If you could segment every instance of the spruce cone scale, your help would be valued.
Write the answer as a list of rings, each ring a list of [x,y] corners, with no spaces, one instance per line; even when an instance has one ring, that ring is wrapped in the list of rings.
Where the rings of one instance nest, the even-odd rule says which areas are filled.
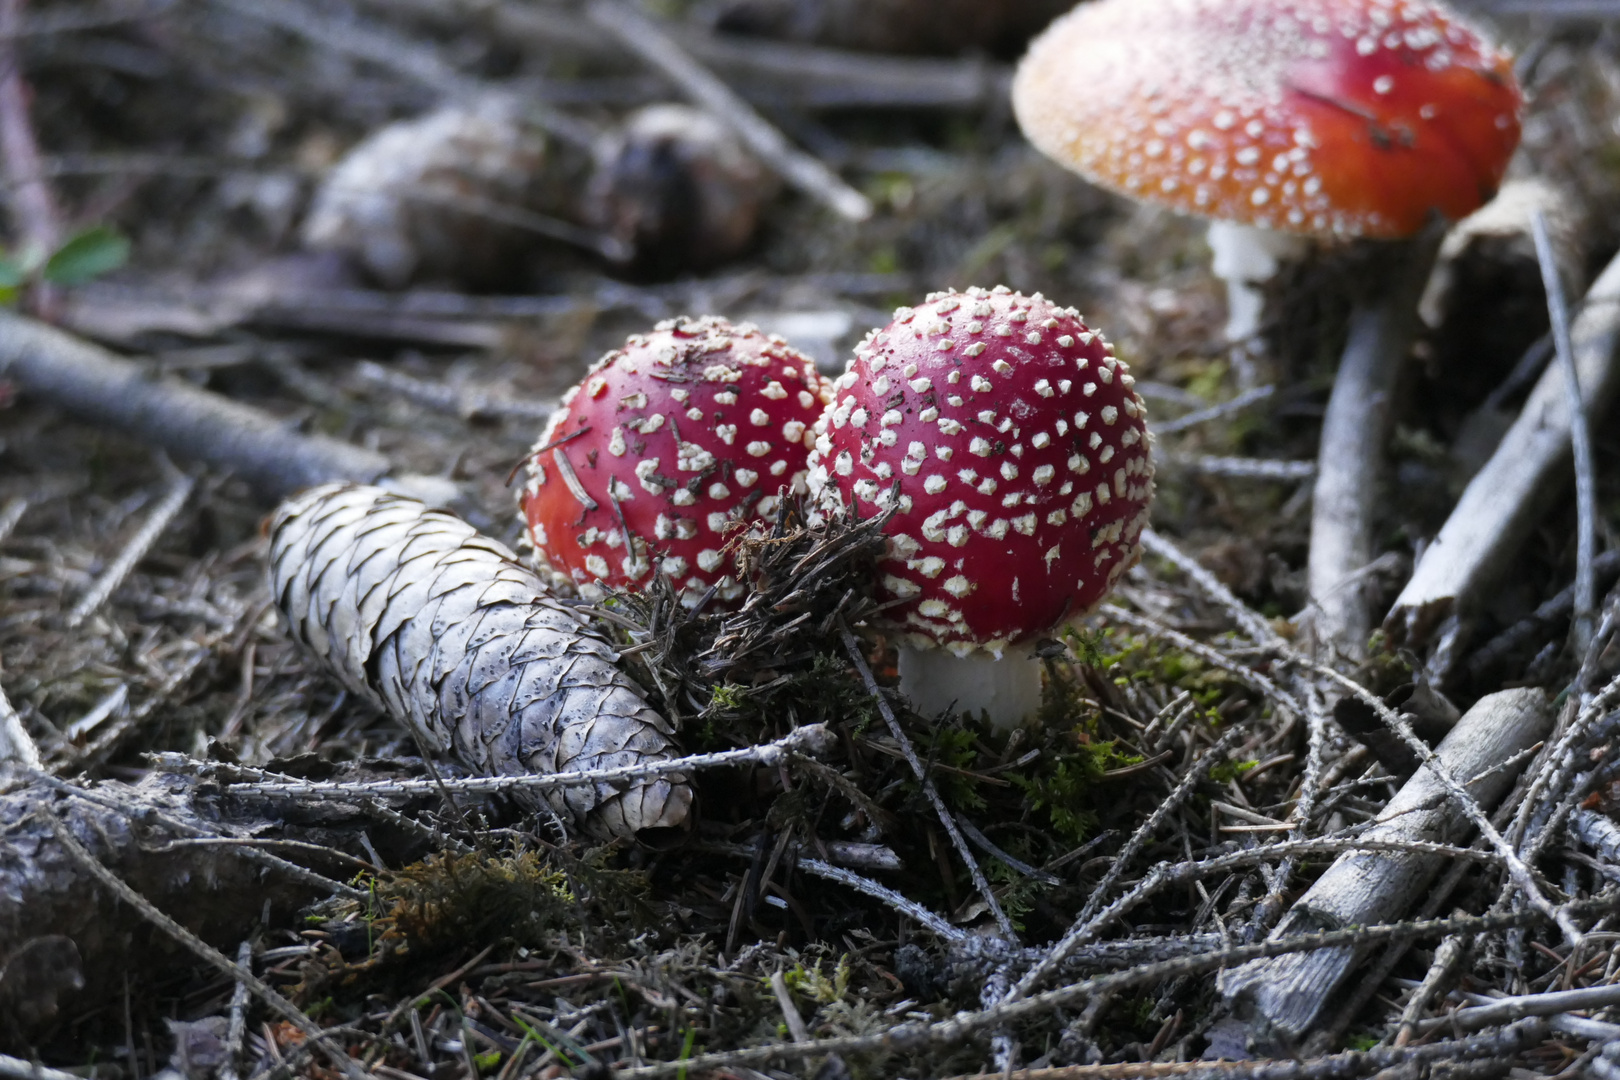
[[[341,484],[313,488],[282,504],[270,524],[271,591],[295,638],[349,689],[405,725],[427,748],[454,754],[465,766],[486,775],[553,773],[628,766],[676,757],[672,728],[616,666],[617,655],[578,615],[551,600],[543,583],[513,553],[452,515],[375,487]],[[613,785],[573,786],[530,796],[593,834],[630,835],[643,829],[684,824],[693,794],[679,774]]]

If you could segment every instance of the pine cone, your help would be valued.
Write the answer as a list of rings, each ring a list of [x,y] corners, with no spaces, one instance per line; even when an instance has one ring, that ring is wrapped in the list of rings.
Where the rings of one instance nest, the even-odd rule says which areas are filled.
[[[269,567],[272,593],[297,639],[348,687],[402,723],[433,751],[451,750],[466,766],[486,776],[568,772],[633,765],[676,757],[672,726],[647,704],[638,688],[614,666],[618,656],[577,614],[551,600],[544,585],[511,551],[450,514],[372,486],[337,484],[313,488],[283,503],[271,521]],[[592,834],[631,835],[643,829],[682,825],[693,797],[684,775],[673,774],[629,782],[549,789],[542,795],[551,808]]]

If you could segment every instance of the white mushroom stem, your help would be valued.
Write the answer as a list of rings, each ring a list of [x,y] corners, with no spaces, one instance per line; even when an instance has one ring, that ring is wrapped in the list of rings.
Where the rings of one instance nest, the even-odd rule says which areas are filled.
[[[1229,315],[1225,333],[1228,341],[1236,343],[1252,338],[1260,328],[1264,302],[1263,286],[1274,277],[1284,262],[1303,257],[1310,241],[1304,236],[1225,221],[1210,221],[1206,238],[1213,255],[1212,269],[1215,275],[1227,284]]]
[[[1373,620],[1364,570],[1373,560],[1375,530],[1386,447],[1393,419],[1393,397],[1417,325],[1416,305],[1438,249],[1438,226],[1401,245],[1396,266],[1376,295],[1357,301],[1352,310],[1348,338],[1324,418],[1315,488],[1308,570],[1311,613],[1317,644],[1355,662],[1364,658]]]
[[[987,713],[995,728],[1010,729],[1032,724],[1041,702],[1042,664],[1029,646],[1008,646],[999,658],[979,651],[960,658],[946,648],[901,646],[899,656],[900,691],[920,716],[935,718],[950,712],[972,716]]]

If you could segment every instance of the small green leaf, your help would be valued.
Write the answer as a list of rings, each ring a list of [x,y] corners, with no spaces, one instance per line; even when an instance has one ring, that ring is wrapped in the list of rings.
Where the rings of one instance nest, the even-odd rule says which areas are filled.
[[[66,285],[82,284],[118,268],[127,261],[130,253],[130,242],[113,229],[103,226],[95,226],[80,232],[60,246],[45,263],[42,274],[43,280]]]

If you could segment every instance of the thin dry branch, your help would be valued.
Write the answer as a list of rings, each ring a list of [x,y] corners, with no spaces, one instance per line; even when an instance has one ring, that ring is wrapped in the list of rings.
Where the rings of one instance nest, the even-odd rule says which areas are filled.
[[[1552,722],[1544,692],[1533,688],[1506,691],[1483,698],[1462,718],[1436,750],[1430,771],[1419,771],[1386,806],[1365,839],[1442,839],[1460,830],[1462,817],[1446,805],[1443,773],[1468,777],[1468,791],[1481,807],[1494,806],[1512,784],[1515,774],[1494,767],[1542,740]],[[1440,869],[1441,861],[1409,854],[1358,853],[1341,856],[1296,903],[1274,933],[1274,938],[1305,931],[1400,919]],[[1245,1001],[1267,1029],[1298,1039],[1314,1025],[1325,1003],[1352,971],[1359,958],[1357,949],[1329,950],[1257,962],[1223,973],[1217,985],[1229,1001]]]
[[[1591,435],[1581,395],[1580,382],[1570,335],[1569,316],[1557,260],[1544,215],[1539,207],[1531,212],[1532,232],[1541,273],[1558,363],[1562,371],[1574,463],[1577,517],[1577,550],[1570,641],[1576,656],[1585,654],[1595,630],[1595,606],[1596,486]]]
[[[323,1051],[332,1062],[353,1080],[364,1080],[365,1074],[348,1055],[330,1041],[322,1030],[289,1000],[254,975],[240,967],[155,906],[108,869],[78,842],[64,824],[48,810],[41,810],[42,814],[64,850],[99,882],[121,900],[141,913],[144,918],[204,962],[244,985],[275,1013],[292,1024]]]
[[[13,767],[29,772],[38,771],[42,765],[37,747],[1,687],[0,689],[0,768]]]
[[[24,81],[16,41],[22,26],[23,0],[0,0],[0,166],[5,178],[13,220],[24,250],[42,258],[54,251],[62,238],[61,218],[48,182],[30,116],[30,92]]]
[[[855,222],[868,220],[874,211],[869,199],[849,186],[819,160],[793,147],[777,128],[692,57],[650,19],[617,0],[594,0],[586,10],[593,23],[616,36],[623,44],[679,86],[686,95],[725,123],[770,167],[792,185],[821,202],[846,219]]]
[[[490,794],[525,790],[536,791],[643,780],[691,771],[750,764],[771,767],[787,762],[792,755],[825,753],[832,739],[825,725],[804,726],[771,743],[687,757],[654,760],[618,767],[552,773],[455,778],[364,781],[308,781],[285,778],[240,766],[229,766],[211,762],[189,762],[190,767],[201,775],[219,776],[233,793],[292,799],[352,801],[357,798],[396,797],[429,795],[444,791],[473,794]],[[255,776],[260,778],[237,780],[228,778],[234,775]],[[164,759],[169,766],[177,763],[172,755]]]
[[[964,1013],[940,1022],[902,1024],[877,1033],[828,1038],[802,1044],[777,1044],[695,1056],[618,1071],[619,1076],[632,1080],[742,1066],[774,1060],[796,1060],[829,1054],[880,1053],[956,1044],[1000,1026],[1108,994],[1156,984],[1170,978],[1200,974],[1255,959],[1328,948],[1421,938],[1453,932],[1486,932],[1528,925],[1540,921],[1539,913],[1529,911],[1360,927],[1214,950],[1100,975],[1005,1005]],[[1612,897],[1570,906],[1585,915],[1613,908]],[[1267,1062],[1279,1070],[1278,1077],[1309,1075],[1293,1071],[1298,1062]],[[1530,1021],[1527,1029],[1539,1033],[1542,1029]],[[1367,1053],[1405,1053],[1392,1050]]]
[[[278,495],[335,479],[386,483],[432,502],[452,501],[459,491],[450,480],[398,473],[384,455],[319,435],[301,435],[265,413],[180,381],[152,379],[140,366],[25,316],[0,311],[0,376],[14,381],[21,389],[61,407],[81,421],[108,425],[177,455],[237,473],[267,494]]]
[[[1440,532],[1424,554],[1383,624],[1393,637],[1419,647],[1427,643],[1441,625],[1452,620],[1469,621],[1563,487],[1560,476],[1569,458],[1571,423],[1562,368],[1544,372],[1518,418],[1483,469],[1471,481]],[[1569,332],[1585,411],[1594,421],[1604,416],[1620,382],[1620,260],[1614,258],[1591,286]]]
[[[1069,930],[1050,950],[1044,959],[1023,976],[1002,998],[1002,1003],[1009,1003],[1028,996],[1044,977],[1057,970],[1077,948],[1095,938],[1101,929],[1099,911],[1106,901],[1108,892],[1127,870],[1137,854],[1171,815],[1177,811],[1196,786],[1241,736],[1243,729],[1235,727],[1228,731],[1197,760],[1173,790],[1138,828],[1115,856],[1109,869],[1095,888]]]
[[[1004,938],[1009,942],[1018,941],[1017,932],[996,897],[951,813],[946,807],[927,771],[923,766],[877,683],[863,654],[859,642],[847,628],[841,628],[841,636],[845,648],[892,734],[901,748],[910,767],[965,865],[980,895],[984,899]]]
[[[66,626],[74,630],[99,609],[120,586],[139,561],[144,557],[184,506],[196,484],[196,477],[169,466],[170,480],[168,490],[141,526],[81,597],[67,617]]]

